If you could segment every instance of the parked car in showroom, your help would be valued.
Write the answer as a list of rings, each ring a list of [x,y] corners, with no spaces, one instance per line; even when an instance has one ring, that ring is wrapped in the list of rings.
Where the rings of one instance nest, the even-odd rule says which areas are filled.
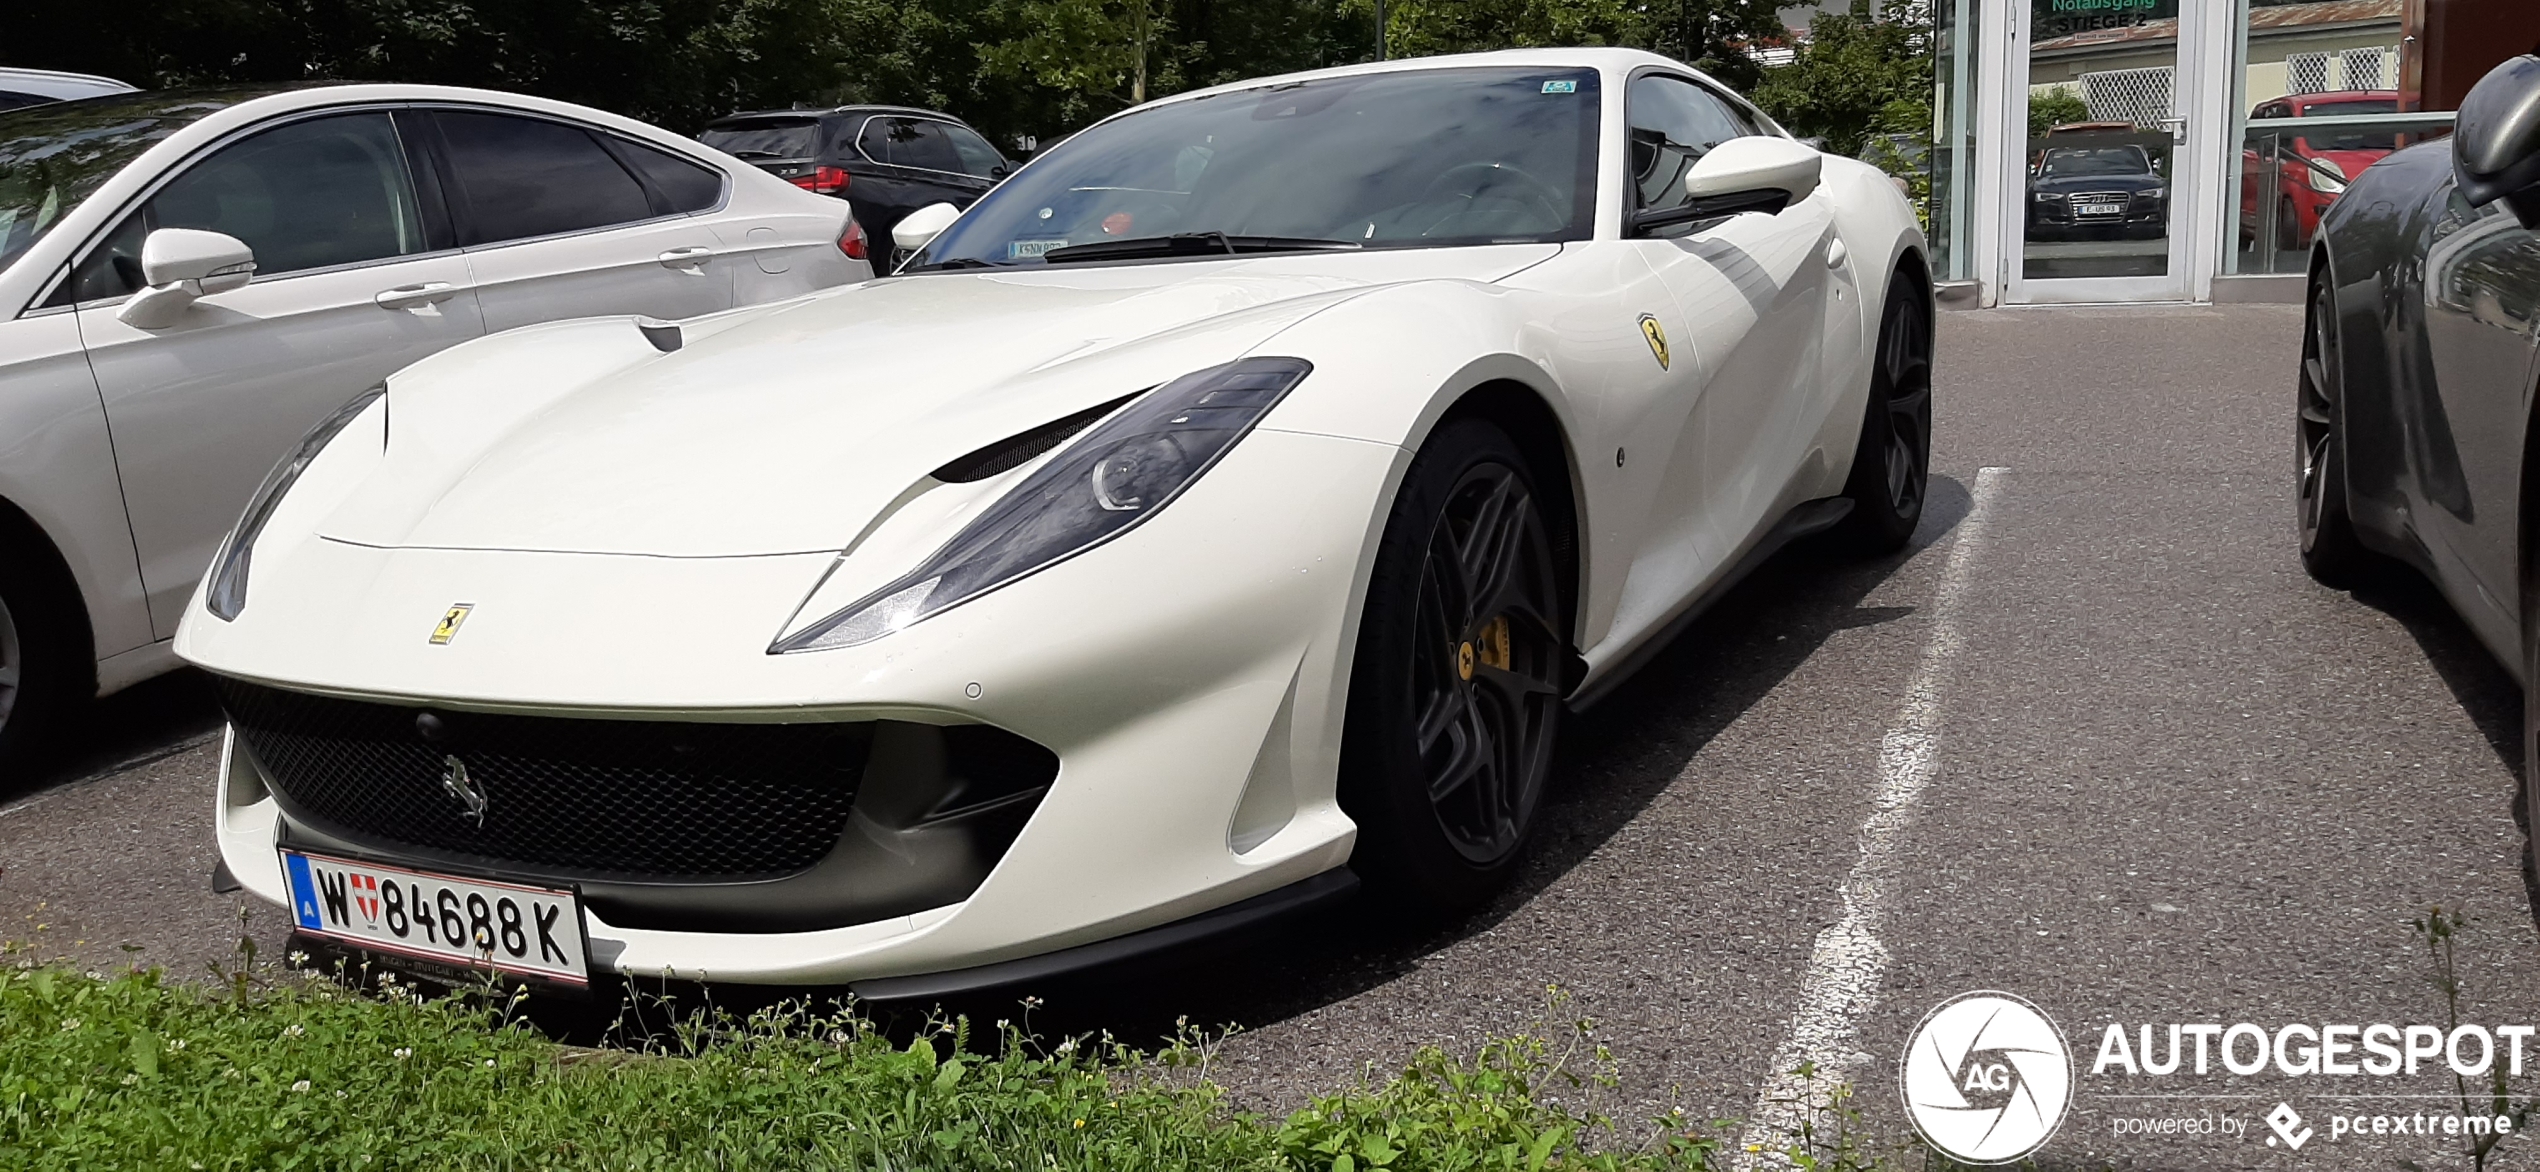
[[[2540,827],[2540,526],[2540,415],[2534,412],[2540,340],[2540,55],[2512,58],[2485,76],[2461,102],[2452,136],[2399,150],[2360,173],[2324,217],[2309,269],[2309,306],[2295,408],[2298,543],[2304,567],[2325,584],[2352,586],[2375,561],[2394,560],[2424,573],[2524,690],[2524,792],[2530,827]]]
[[[2167,232],[2168,185],[2145,146],[2128,142],[2099,142],[2086,145],[2051,145],[2040,151],[2030,173],[2026,239],[2035,241],[2094,238],[2154,238]]]
[[[869,238],[884,242],[901,218],[920,207],[943,202],[964,209],[1015,167],[996,147],[961,120],[942,113],[917,108],[867,105],[814,110],[776,110],[739,113],[711,122],[697,137],[706,144],[727,152],[807,190],[849,199]]]
[[[50,102],[133,92],[137,87],[115,79],[96,75],[14,67],[0,67],[0,110]]]
[[[1408,908],[1453,913],[1488,901],[1526,857],[1563,711],[1608,694],[1750,568],[1788,541],[1820,531],[1871,557],[1902,549],[1923,511],[1929,443],[1932,286],[1916,214],[1883,172],[1803,146],[1743,100],[1678,62],[1630,49],[1544,49],[1363,64],[1192,91],[1116,114],[1049,150],[970,208],[913,212],[894,237],[915,253],[896,277],[653,331],[602,319],[483,339],[408,367],[328,420],[259,495],[183,619],[180,654],[213,673],[231,724],[214,810],[222,865],[250,893],[289,908],[300,937],[454,981],[473,964],[572,987],[662,973],[917,998],[1124,958],[1373,886]]]
[[[2306,129],[2275,141],[2270,156],[2253,147],[2243,149],[2239,236],[2245,245],[2269,230],[2279,251],[2302,250],[2315,237],[2323,212],[2366,167],[2399,148],[2398,133],[2390,130],[2348,129]],[[2250,132],[2258,135],[2267,129],[2258,123],[2273,119],[2393,113],[2400,108],[2396,91],[2332,91],[2284,97],[2260,104],[2252,110]],[[2266,216],[2267,202],[2275,204],[2271,229]]]
[[[0,781],[12,776],[30,741],[77,704],[177,666],[169,644],[195,582],[265,474],[308,428],[386,374],[451,345],[513,327],[595,314],[693,317],[866,278],[863,241],[838,202],[818,199],[675,134],[599,111],[516,95],[400,84],[131,93],[0,111]]]

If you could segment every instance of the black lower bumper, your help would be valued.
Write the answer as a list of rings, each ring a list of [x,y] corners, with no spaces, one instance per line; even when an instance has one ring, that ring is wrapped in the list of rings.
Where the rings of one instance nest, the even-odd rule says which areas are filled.
[[[886,1002],[939,998],[1060,976],[1186,947],[1211,938],[1256,929],[1286,916],[1339,902],[1357,892],[1359,878],[1344,866],[1207,913],[1122,936],[1032,957],[942,972],[872,979],[850,983],[850,991],[865,1001]]]

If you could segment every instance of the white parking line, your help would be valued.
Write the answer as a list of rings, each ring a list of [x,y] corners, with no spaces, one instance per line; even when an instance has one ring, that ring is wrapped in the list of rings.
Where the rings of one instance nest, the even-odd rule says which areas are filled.
[[[1922,792],[1936,769],[1943,709],[1941,690],[1963,641],[1958,615],[2006,468],[1985,467],[1976,474],[1970,510],[1957,526],[1931,605],[1931,630],[1897,716],[1883,738],[1871,813],[1860,831],[1860,854],[1842,889],[1844,915],[1817,936],[1787,1040],[1776,1052],[1749,1119],[1740,1167],[1788,1166],[1781,1154],[1799,1139],[1801,1125],[1835,1083],[1846,1082],[1865,1057],[1857,1048],[1857,1025],[1874,1005],[1891,955],[1878,936],[1895,883],[1897,842],[1913,817]],[[1796,1073],[1805,1064],[1813,1066],[1813,1080]]]

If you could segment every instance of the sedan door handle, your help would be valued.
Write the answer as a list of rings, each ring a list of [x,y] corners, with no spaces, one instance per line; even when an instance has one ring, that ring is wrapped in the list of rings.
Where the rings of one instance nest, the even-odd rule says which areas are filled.
[[[692,246],[673,249],[661,253],[657,259],[663,267],[678,270],[682,269],[692,271],[700,270],[712,256],[712,249],[700,246]]]
[[[397,310],[415,309],[448,301],[454,298],[460,291],[459,287],[449,282],[427,282],[388,289],[375,295],[374,302],[384,309]]]

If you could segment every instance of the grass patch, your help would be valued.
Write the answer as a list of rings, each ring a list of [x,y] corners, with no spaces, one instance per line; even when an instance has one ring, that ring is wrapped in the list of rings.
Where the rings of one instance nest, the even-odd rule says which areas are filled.
[[[1342,1172],[1489,1169],[1705,1169],[1726,1161],[1720,1142],[1669,1117],[1624,1134],[1611,1120],[1552,1102],[1546,1094],[1614,1079],[1610,1060],[1579,1024],[1560,1047],[1537,1036],[1492,1042],[1467,1060],[1426,1049],[1393,1078],[1324,1097],[1284,1120],[1233,1111],[1207,1073],[1212,1043],[1193,1033],[1154,1053],[1083,1039],[1045,1047],[1010,1026],[976,1039],[964,1022],[940,1022],[903,1046],[852,1013],[780,1007],[739,1019],[698,1015],[635,1051],[562,1047],[518,1021],[496,997],[429,999],[394,987],[375,997],[320,980],[236,981],[221,990],[163,981],[154,972],[99,978],[48,965],[0,969],[0,1166],[36,1169],[719,1169],[1291,1169]],[[1811,1154],[1825,1168],[1866,1166],[1849,1153]]]

